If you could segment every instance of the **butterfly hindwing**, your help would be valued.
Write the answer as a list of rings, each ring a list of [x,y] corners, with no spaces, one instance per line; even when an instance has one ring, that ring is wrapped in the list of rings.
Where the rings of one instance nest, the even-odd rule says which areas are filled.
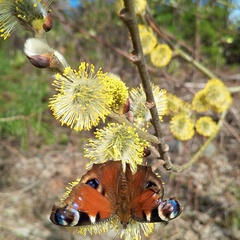
[[[181,207],[177,200],[173,198],[166,200],[159,200],[159,204],[157,208],[154,208],[151,212],[151,216],[149,220],[149,222],[160,222],[164,221],[166,222],[175,218],[180,215],[181,211]]]

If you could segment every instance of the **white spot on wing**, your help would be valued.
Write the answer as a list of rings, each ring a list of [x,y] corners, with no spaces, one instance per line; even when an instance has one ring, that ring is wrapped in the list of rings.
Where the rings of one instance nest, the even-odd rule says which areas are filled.
[[[93,222],[93,225],[96,221],[96,217],[94,216],[90,216],[89,214],[89,217],[92,224]]]
[[[150,223],[151,217],[151,213],[147,214],[146,217],[147,221],[149,221]]]

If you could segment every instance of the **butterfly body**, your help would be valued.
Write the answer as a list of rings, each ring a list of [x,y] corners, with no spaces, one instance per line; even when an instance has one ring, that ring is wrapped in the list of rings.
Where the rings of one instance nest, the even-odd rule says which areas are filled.
[[[61,207],[54,205],[50,219],[54,223],[61,226],[82,226],[106,221],[117,215],[124,229],[132,219],[138,222],[156,222],[167,221],[177,217],[181,212],[179,203],[174,199],[162,200],[164,192],[163,186],[161,181],[152,171],[150,167],[138,165],[137,171],[134,175],[127,163],[125,172],[123,172],[121,161],[109,161],[102,164],[94,164],[92,168],[85,174],[77,185],[73,187],[67,198],[63,200]]]

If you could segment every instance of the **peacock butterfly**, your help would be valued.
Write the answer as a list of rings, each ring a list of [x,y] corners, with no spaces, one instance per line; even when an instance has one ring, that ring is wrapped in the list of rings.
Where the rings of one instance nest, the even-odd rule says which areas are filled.
[[[168,221],[173,219],[180,215],[181,211],[180,204],[173,197],[167,200],[163,200],[164,190],[161,180],[152,172],[151,167],[147,166],[138,165],[136,173],[133,174],[128,163],[126,166],[126,171],[123,172],[121,161],[107,161],[106,163],[100,164],[94,164],[92,168],[83,176],[78,184],[74,186],[68,196],[62,202],[60,208],[53,204],[52,212],[50,218],[53,223],[60,226],[65,226],[69,227],[90,225],[110,220],[115,214],[119,219],[124,230],[134,220],[137,222],[144,222],[146,223]]]

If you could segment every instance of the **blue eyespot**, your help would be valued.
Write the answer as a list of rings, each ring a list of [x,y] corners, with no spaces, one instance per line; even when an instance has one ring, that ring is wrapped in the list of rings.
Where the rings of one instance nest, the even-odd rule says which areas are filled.
[[[59,211],[56,212],[55,219],[58,224],[61,225],[65,226],[68,225],[66,221],[66,216],[65,218],[66,214],[66,210],[64,210],[64,212],[63,210],[61,214]]]
[[[56,212],[52,212],[50,219],[52,220],[52,222],[58,225],[63,226],[74,226],[78,224],[80,217],[80,212],[73,207],[74,208],[68,207],[59,208],[54,211]],[[77,203],[75,206],[76,207]]]
[[[175,216],[179,215],[180,211],[180,206],[178,202],[179,201],[177,201],[174,199],[170,199],[166,201],[171,204],[172,208],[172,214],[171,212],[170,217],[171,219],[177,217]]]
[[[180,215],[181,211],[181,207],[177,200],[173,199],[175,198],[169,198],[171,199],[161,201],[158,207],[158,215],[160,219],[164,221],[168,221],[173,219]]]
[[[92,187],[92,188],[97,189],[99,185],[99,181],[96,179],[92,179],[86,182],[86,184],[87,184]]]

